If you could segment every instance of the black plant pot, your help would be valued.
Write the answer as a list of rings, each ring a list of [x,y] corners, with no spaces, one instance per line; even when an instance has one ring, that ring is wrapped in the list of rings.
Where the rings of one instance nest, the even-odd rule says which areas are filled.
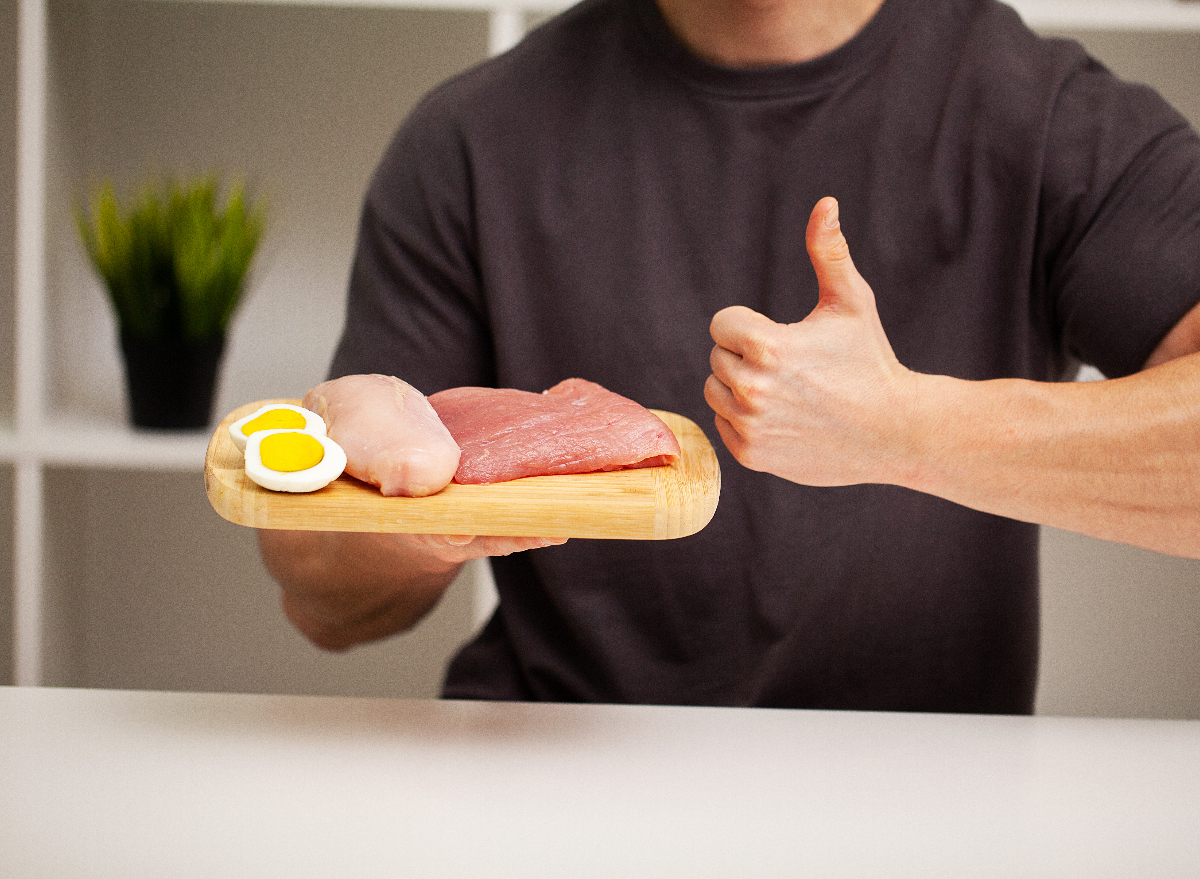
[[[224,337],[195,341],[182,339],[140,338],[122,330],[120,334],[132,424],[141,428],[175,430],[200,429],[210,425],[215,387],[225,342]]]

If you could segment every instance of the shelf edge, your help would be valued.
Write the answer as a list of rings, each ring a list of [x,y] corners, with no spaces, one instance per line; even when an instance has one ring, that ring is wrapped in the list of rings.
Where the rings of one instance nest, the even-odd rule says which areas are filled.
[[[1185,32],[1200,31],[1200,3],[1195,0],[1101,0],[1091,3],[1085,3],[1078,0],[1006,0],[1031,28],[1054,28],[1088,30],[1135,31],[1168,31]]]
[[[1147,30],[1200,31],[1200,2],[1196,0],[1101,0],[1090,2],[1083,0],[1007,0],[1031,27],[1094,29],[1099,30]],[[350,0],[252,0],[254,4],[270,6],[419,9],[511,14],[560,12],[570,7],[576,0],[491,0]],[[247,0],[203,0],[209,3],[239,3]],[[161,3],[184,2],[186,0],[146,0]]]
[[[33,431],[0,431],[0,461],[12,463],[31,463],[46,466],[74,466],[105,469],[169,470],[202,472],[211,432],[163,433],[145,432],[115,425],[60,425],[50,424]]]

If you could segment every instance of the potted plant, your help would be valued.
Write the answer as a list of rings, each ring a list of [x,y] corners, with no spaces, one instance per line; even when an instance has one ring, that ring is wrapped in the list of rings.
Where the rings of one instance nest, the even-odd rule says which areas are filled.
[[[104,284],[117,318],[133,425],[161,429],[196,429],[208,425],[229,322],[242,298],[249,268],[265,227],[262,211],[252,204],[242,185],[232,186],[222,200],[214,177],[192,181],[147,184],[127,208],[120,204],[111,182],[102,183],[94,192],[88,208],[76,210],[78,232],[87,255]]]

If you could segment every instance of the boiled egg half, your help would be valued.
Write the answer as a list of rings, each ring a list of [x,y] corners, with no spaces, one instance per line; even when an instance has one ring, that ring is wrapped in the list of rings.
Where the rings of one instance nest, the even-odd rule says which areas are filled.
[[[326,424],[320,415],[302,407],[290,404],[278,403],[264,406],[254,412],[235,421],[229,426],[229,433],[232,441],[239,450],[244,452],[249,438],[254,432],[273,429],[299,429],[315,435],[324,436],[327,432]]]
[[[268,429],[254,431],[249,434],[244,453],[244,464],[247,477],[260,486],[269,490],[285,492],[312,492],[324,487],[339,477],[346,467],[347,459],[345,452],[338,444],[323,434],[315,434],[299,429]]]

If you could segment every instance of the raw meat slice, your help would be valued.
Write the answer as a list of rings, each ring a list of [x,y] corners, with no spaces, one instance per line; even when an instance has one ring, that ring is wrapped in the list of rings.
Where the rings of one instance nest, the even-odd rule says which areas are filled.
[[[537,475],[570,474],[664,465],[674,462],[680,455],[680,446],[669,428],[654,414],[637,403],[586,380],[574,378],[563,381],[544,393],[472,387],[454,388],[431,395],[430,402],[462,450],[454,482],[462,484],[488,484]]]
[[[303,402],[304,407],[316,412],[325,419],[329,434],[347,453],[346,472],[358,479],[379,486],[383,495],[417,497],[437,493],[450,483],[459,463],[459,448],[424,395],[410,385],[394,377],[379,375],[351,375],[325,382],[309,391]],[[388,438],[380,444],[379,437]]]

